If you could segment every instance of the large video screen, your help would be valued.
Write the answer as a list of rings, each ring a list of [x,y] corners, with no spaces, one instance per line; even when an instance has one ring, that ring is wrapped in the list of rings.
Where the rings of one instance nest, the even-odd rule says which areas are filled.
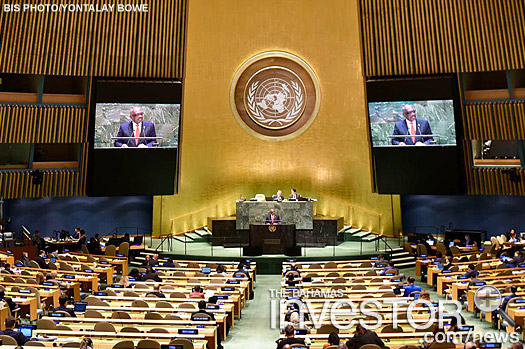
[[[177,147],[178,143],[180,112],[180,104],[155,104],[133,103],[96,103],[96,110],[95,125],[94,148],[128,148]]]
[[[391,101],[377,102],[372,102],[368,104],[371,133],[372,143],[374,147],[416,146],[456,146],[456,131],[454,113],[454,104],[452,99],[448,100]]]

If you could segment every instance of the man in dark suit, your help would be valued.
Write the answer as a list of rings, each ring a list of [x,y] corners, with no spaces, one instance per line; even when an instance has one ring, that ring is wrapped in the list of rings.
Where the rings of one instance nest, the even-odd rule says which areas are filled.
[[[46,262],[45,261],[45,251],[41,250],[40,249],[39,254],[34,260],[39,266],[42,269],[48,269],[48,266]]]
[[[304,345],[305,343],[303,339],[299,339],[294,337],[295,333],[294,327],[292,325],[288,325],[284,328],[285,332],[286,338],[280,341],[277,346],[277,349],[282,349],[284,346],[289,345],[298,344],[302,344]]]
[[[5,328],[7,328],[3,331],[0,331],[0,334],[9,336],[15,339],[17,343],[19,346],[23,346],[30,339],[25,336],[25,335],[18,331],[14,330],[16,322],[16,321],[14,317],[7,317],[5,321]]]
[[[277,213],[276,214],[274,209],[271,209],[267,216],[266,215],[265,224],[275,224],[280,223],[280,218],[278,214]]]
[[[144,111],[139,107],[133,107],[130,113],[131,121],[121,124],[118,132],[117,137],[156,137],[155,125],[152,122],[144,121]],[[119,139],[117,138],[114,143],[115,147],[152,147],[156,145],[156,139],[141,139],[137,138],[133,139]]]
[[[67,308],[67,306],[68,296],[64,295],[61,295],[59,298],[59,307],[56,307],[54,310],[55,312],[60,311],[68,313],[71,317],[76,317],[76,315],[73,309]]]
[[[403,113],[405,120],[396,121],[393,132],[393,136],[402,136],[406,135],[406,137],[398,137],[392,138],[392,145],[430,145],[433,140],[433,137],[424,137],[421,135],[431,135],[432,133],[430,126],[427,120],[416,118],[416,109],[411,105],[403,105]]]
[[[364,345],[369,344],[377,345],[381,348],[385,348],[384,344],[375,332],[367,330],[359,324],[356,326],[356,330],[355,334],[345,345],[349,348],[359,348]]]
[[[291,190],[291,193],[289,197],[290,200],[297,200],[301,197],[299,193],[297,193],[297,191],[295,188]]]
[[[278,190],[277,193],[272,196],[273,201],[282,201],[284,200],[284,196],[282,195],[282,191],[280,190]]]

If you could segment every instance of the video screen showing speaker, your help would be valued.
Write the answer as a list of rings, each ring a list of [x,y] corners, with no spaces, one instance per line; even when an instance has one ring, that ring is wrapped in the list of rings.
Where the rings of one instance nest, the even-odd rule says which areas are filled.
[[[138,148],[167,147],[177,147],[178,143],[178,138],[180,114],[180,104],[112,103],[96,103],[95,133],[94,144],[95,148],[116,148],[129,149]]]
[[[178,167],[182,92],[182,85],[181,81],[149,80],[108,80],[100,78],[93,81],[90,111],[91,115],[90,136],[92,150],[89,159],[87,193],[92,196],[172,195],[176,192]]]
[[[374,147],[383,146],[432,146],[436,145],[445,146],[456,146],[456,134],[454,112],[454,103],[452,99],[444,100],[402,101],[370,102],[368,105],[372,143]]]
[[[458,145],[457,135],[461,133],[461,111],[458,86],[456,76],[445,76],[409,77],[367,81],[367,92],[370,139],[372,148],[375,191],[381,194],[462,194],[464,190],[464,177],[461,164],[462,150]]]

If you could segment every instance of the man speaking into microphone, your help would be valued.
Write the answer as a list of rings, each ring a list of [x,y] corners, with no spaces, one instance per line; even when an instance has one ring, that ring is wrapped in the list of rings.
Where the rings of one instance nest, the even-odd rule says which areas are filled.
[[[144,121],[144,113],[141,107],[133,107],[130,112],[131,121],[121,124],[114,145],[117,147],[152,147],[156,146],[156,133],[154,124],[152,122]],[[150,139],[144,137],[154,137]]]
[[[271,209],[267,216],[266,215],[265,224],[271,225],[278,224],[280,223],[280,218],[278,214],[277,213],[276,214],[274,209]]]
[[[433,142],[433,138],[431,136],[427,137],[421,135],[433,135],[428,121],[416,117],[416,111],[413,105],[408,104],[403,106],[403,115],[406,119],[397,121],[394,127],[393,136],[399,136],[392,138],[392,145],[416,145],[418,146],[429,145]]]

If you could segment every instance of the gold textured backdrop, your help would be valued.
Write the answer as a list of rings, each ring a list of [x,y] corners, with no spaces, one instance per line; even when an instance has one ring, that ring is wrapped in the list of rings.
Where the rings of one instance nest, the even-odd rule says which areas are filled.
[[[280,187],[287,196],[291,187],[296,187],[301,194],[318,198],[317,213],[332,216],[344,216],[346,222],[390,235],[398,231],[401,224],[398,197],[382,196],[371,193],[371,169],[360,42],[359,10],[356,0],[267,0],[261,1],[221,0],[189,1],[182,124],[182,150],[179,195],[155,197],[153,228],[154,234],[186,231],[206,224],[206,217],[234,214],[235,199],[242,195],[248,198],[257,193],[273,194]],[[244,131],[233,116],[229,103],[230,84],[235,73],[242,63],[256,54],[271,50],[287,51],[302,58],[315,70],[321,86],[321,107],[316,120],[304,133],[294,139],[278,142],[261,140]],[[392,203],[394,207],[395,223],[393,228]]]

